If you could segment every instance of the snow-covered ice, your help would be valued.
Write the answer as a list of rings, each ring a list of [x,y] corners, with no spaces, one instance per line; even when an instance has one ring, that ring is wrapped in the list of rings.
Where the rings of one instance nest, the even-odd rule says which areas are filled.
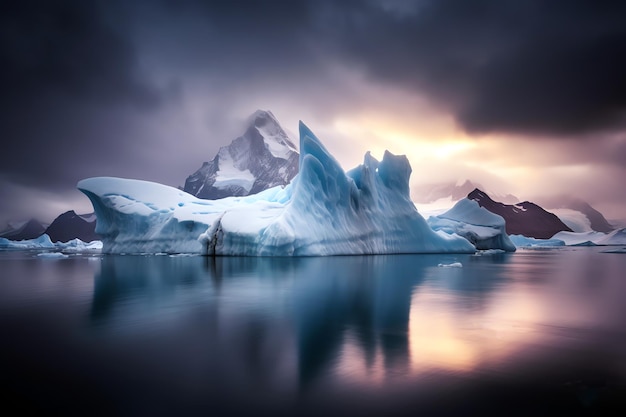
[[[509,237],[510,239],[516,247],[554,247],[565,246],[565,241],[558,239],[538,239],[521,235],[510,235]]]
[[[551,239],[556,239],[561,240],[568,246],[593,246],[597,245],[599,240],[607,236],[605,233],[593,231],[583,232],[578,233],[562,231],[555,234]]]
[[[597,240],[596,243],[599,245],[626,245],[626,228],[621,228],[623,229],[618,229]]]
[[[417,211],[409,196],[410,165],[406,157],[386,152],[380,162],[367,153],[362,164],[346,173],[313,133],[301,122],[300,127],[300,172],[285,188],[275,187],[254,195],[203,201],[172,187],[144,181],[107,177],[90,178],[79,182],[78,186],[91,200],[98,218],[96,232],[103,237],[103,251],[107,253],[153,253],[157,252],[252,256],[299,256],[407,253],[475,253],[475,247],[459,235],[433,231]]]
[[[97,240],[89,242],[84,242],[79,239],[73,239],[67,242],[56,242],[55,247],[63,250],[63,252],[83,252],[100,251],[103,246],[102,241]]]
[[[37,238],[33,239],[14,241],[3,238],[0,238],[0,249],[18,249],[27,250],[50,249],[58,249],[64,252],[73,252],[77,253],[82,252],[91,252],[101,250],[103,245],[101,241],[84,242],[79,239],[74,239],[67,242],[57,242],[53,243],[47,234],[43,234]]]
[[[478,249],[501,249],[507,251],[515,251],[517,247],[510,241],[505,229],[505,220],[500,216],[491,212],[480,206],[476,201],[465,198],[460,200],[449,210],[437,216],[430,216],[427,223],[436,231],[442,231],[451,234],[457,234],[464,237]]]
[[[49,259],[62,259],[67,258],[70,256],[69,255],[61,253],[62,252],[44,252],[37,254],[37,257]]]
[[[447,268],[461,268],[463,267],[462,263],[458,262],[454,262],[448,264],[440,263],[439,262],[438,267]]]
[[[38,249],[55,248],[55,244],[51,242],[50,238],[47,234],[43,234],[37,238],[24,240],[14,241],[4,238],[0,238],[0,248],[13,249]]]
[[[600,232],[592,231],[579,233],[569,232],[560,232],[554,235],[552,239],[560,239],[564,241],[566,245],[571,246],[615,245],[617,246],[626,245],[626,228],[622,228],[613,231],[607,234]]]

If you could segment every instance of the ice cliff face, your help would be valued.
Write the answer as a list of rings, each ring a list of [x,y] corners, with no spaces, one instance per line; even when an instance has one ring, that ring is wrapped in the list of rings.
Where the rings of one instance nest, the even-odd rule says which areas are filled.
[[[217,199],[232,196],[244,196],[256,193],[277,186],[283,186],[289,183],[298,172],[298,153],[294,145],[271,112],[259,110],[250,117],[248,126],[244,134],[236,139],[228,146],[222,147],[212,161],[204,163],[201,168],[187,178],[184,188],[185,191],[199,198],[208,199]]]
[[[104,253],[187,252],[214,255],[265,256],[298,256],[443,252],[472,253],[476,250],[468,241],[456,235],[433,231],[416,210],[409,197],[409,178],[411,170],[407,158],[386,152],[381,162],[366,154],[363,164],[346,173],[310,130],[300,123],[300,172],[287,187],[275,187],[254,195],[216,200],[202,200],[174,188],[150,182],[104,177],[82,180],[77,185],[91,200],[98,218],[96,232],[102,236]]]

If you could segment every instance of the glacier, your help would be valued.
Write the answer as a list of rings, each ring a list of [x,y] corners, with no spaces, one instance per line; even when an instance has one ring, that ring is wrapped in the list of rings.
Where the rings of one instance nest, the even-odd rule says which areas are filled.
[[[503,217],[489,211],[480,205],[475,201],[467,198],[463,198],[456,203],[450,210],[436,216],[430,216],[428,220],[429,226],[434,230],[462,236],[474,245],[478,250],[495,249],[499,249],[510,252],[514,252],[517,248],[510,239],[505,230],[506,225]]]
[[[396,156],[387,151],[380,162],[366,152],[363,164],[346,172],[305,124],[299,122],[300,140],[299,172],[289,184],[268,189],[257,194],[241,197],[229,197],[217,200],[203,200],[173,187],[146,181],[108,177],[89,178],[79,181],[77,186],[91,201],[97,216],[96,233],[102,236],[104,253],[191,253],[220,256],[308,256],[409,253],[474,253],[476,249],[469,241],[457,235],[431,229],[412,203],[409,194],[410,165],[406,156]]]

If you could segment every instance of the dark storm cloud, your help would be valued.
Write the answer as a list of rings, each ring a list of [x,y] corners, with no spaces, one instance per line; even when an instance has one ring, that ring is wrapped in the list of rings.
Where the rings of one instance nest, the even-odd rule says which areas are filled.
[[[355,62],[366,67],[372,78],[404,86],[408,89],[424,92],[453,114],[462,127],[471,132],[507,131],[511,132],[576,135],[584,131],[603,130],[623,126],[626,107],[626,3],[622,1],[571,1],[565,2],[486,0],[472,1],[454,0],[416,1],[413,13],[393,13],[380,6],[385,2],[373,3],[366,9],[360,2],[335,14],[334,28],[340,51]]]
[[[626,103],[626,24],[626,4],[622,1],[570,1],[563,3],[542,1],[488,0],[343,1],[303,0],[261,2],[257,1],[188,1],[166,2],[162,12],[203,22],[196,28],[175,27],[175,35],[184,38],[184,42],[174,43],[170,51],[177,61],[223,80],[238,82],[266,80],[296,81],[302,83],[318,82],[320,90],[324,90],[323,65],[332,61],[367,72],[373,82],[382,82],[427,96],[455,117],[461,127],[470,132],[512,132],[528,134],[551,134],[580,137],[580,133],[609,130],[624,127]]]
[[[0,175],[27,184],[42,184],[65,187],[64,180],[75,180],[73,173],[95,155],[112,156],[116,148],[110,140],[126,121],[113,114],[125,111],[149,111],[159,106],[161,98],[157,91],[141,80],[136,64],[135,52],[130,42],[107,25],[96,3],[78,1],[27,1],[3,3],[0,20],[0,123],[4,147]],[[126,147],[122,146],[116,149],[121,152]]]

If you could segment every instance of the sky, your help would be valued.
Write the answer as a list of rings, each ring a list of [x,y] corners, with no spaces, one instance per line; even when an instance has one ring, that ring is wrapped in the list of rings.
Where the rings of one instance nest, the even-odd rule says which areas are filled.
[[[406,154],[413,168],[412,187],[469,179],[500,193],[512,193],[524,201],[569,193],[588,201],[609,219],[626,217],[626,1],[370,0],[209,1],[189,0],[120,1],[26,1],[2,3],[0,9],[0,132],[3,141],[0,161],[0,223],[32,217],[49,222],[64,211],[92,212],[88,199],[75,189],[78,180],[96,175],[143,179],[178,186],[222,147],[243,133],[246,119],[257,109],[271,110],[285,128],[295,133],[300,119],[311,128],[347,170],[358,165],[368,149],[379,159],[386,149],[395,154]]]

